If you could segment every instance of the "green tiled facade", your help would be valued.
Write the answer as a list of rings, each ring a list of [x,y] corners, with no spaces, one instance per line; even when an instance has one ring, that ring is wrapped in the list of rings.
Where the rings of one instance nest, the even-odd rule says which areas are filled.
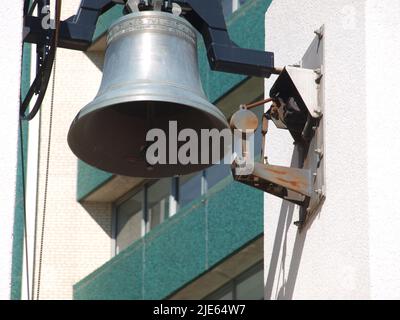
[[[114,176],[112,174],[95,168],[91,166],[80,160],[78,160],[78,168],[77,191],[77,199],[81,200],[96,190]]]
[[[18,151],[17,174],[16,191],[15,214],[13,236],[12,272],[11,295],[11,299],[16,300],[21,299],[22,277],[24,242],[24,227],[25,223],[24,210],[24,175],[26,175],[27,161],[28,131],[28,121],[22,121],[22,136],[19,136],[18,143]],[[25,44],[23,50],[22,74],[21,81],[21,96],[24,98],[30,87],[30,80],[31,62],[30,58],[31,54],[31,44]],[[23,143],[21,146],[21,138]],[[24,155],[24,159],[22,159],[22,155]],[[21,169],[24,168],[25,172]]]
[[[231,177],[227,177],[212,189],[206,196],[182,210],[123,251],[114,258],[74,286],[74,299],[163,299],[199,276],[259,236],[263,233],[263,196],[262,192],[234,182]]]

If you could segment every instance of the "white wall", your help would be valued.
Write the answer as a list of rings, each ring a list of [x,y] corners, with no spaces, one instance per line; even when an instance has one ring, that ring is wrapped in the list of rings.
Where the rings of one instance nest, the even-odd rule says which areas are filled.
[[[371,283],[370,294],[371,298],[400,298],[400,276],[399,272],[400,260],[400,189],[397,183],[400,177],[400,168],[398,164],[400,153],[399,125],[400,109],[400,93],[398,79],[400,72],[400,61],[399,57],[400,49],[400,1],[389,1],[369,0],[366,7],[367,33],[366,41],[367,47],[367,94],[368,160],[369,228],[370,252],[370,273]],[[382,112],[384,117],[378,116],[378,112]]]
[[[298,220],[299,208],[269,195],[265,195],[265,299],[400,298],[400,275],[396,272],[400,261],[400,219],[399,210],[400,194],[395,182],[400,176],[400,171],[396,166],[399,150],[397,123],[400,95],[395,79],[400,70],[398,55],[400,44],[398,32],[400,25],[400,4],[393,1],[364,0],[302,0],[274,0],[266,15],[266,49],[275,52],[276,66],[282,66],[299,62],[314,36],[313,31],[325,24],[325,86],[326,164],[327,198],[320,213],[305,231],[299,234],[293,222]],[[267,151],[271,163],[289,166],[293,152],[292,140],[287,132],[277,129],[272,125],[269,133]],[[266,81],[266,94],[274,81],[275,77]]]
[[[0,29],[2,48],[0,51],[0,65],[2,69],[2,77],[0,77],[0,95],[2,104],[0,118],[0,180],[1,184],[0,193],[0,272],[1,277],[0,284],[0,299],[10,299],[12,251],[12,245],[16,182],[17,155],[18,137],[18,123],[21,67],[22,19],[22,9],[23,1],[7,1],[0,6]]]

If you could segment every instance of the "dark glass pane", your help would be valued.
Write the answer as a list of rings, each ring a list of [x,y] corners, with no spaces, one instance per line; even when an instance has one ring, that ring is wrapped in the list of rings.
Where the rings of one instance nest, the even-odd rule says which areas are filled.
[[[172,183],[170,178],[165,178],[167,179],[162,179],[152,185],[148,189],[147,194],[148,216],[149,216],[150,228],[151,229],[163,222],[165,218],[169,217],[169,203],[171,192],[171,185]]]
[[[222,296],[218,297],[216,297],[216,300],[233,300],[233,292],[231,291],[227,293]]]
[[[237,300],[259,300],[263,299],[264,295],[264,282],[263,271],[262,266],[259,270],[237,284],[236,291],[236,296]]]
[[[142,236],[142,221],[143,213],[142,208],[143,196],[143,192],[140,192],[135,195],[117,207],[117,227],[116,246],[117,254],[133,242],[138,239]]]
[[[229,17],[232,13],[233,9],[232,2],[234,0],[222,0],[222,4],[224,15],[225,17]]]
[[[193,201],[199,198],[202,194],[202,173],[199,173],[195,175],[184,176],[179,178],[179,207],[182,208]]]
[[[210,189],[226,177],[231,175],[231,166],[227,164],[219,164],[221,165],[216,165],[211,167],[206,170],[206,174],[207,188]]]

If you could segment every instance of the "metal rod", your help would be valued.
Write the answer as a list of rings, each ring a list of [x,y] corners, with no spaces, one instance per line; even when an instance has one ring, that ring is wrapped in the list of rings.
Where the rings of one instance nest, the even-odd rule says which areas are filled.
[[[273,98],[270,98],[260,101],[250,104],[246,104],[245,103],[244,108],[248,109],[248,110],[265,104],[271,102],[275,101],[274,100]]]
[[[267,158],[265,155],[265,150],[266,134],[268,133],[268,129],[269,121],[265,114],[263,114],[262,121],[262,137],[261,154],[262,160],[264,164],[267,164]]]

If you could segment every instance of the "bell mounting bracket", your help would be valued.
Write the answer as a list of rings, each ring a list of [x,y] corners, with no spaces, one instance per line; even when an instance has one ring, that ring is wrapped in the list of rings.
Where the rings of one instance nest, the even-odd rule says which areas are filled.
[[[294,140],[294,149],[291,167],[270,165],[266,156],[262,162],[254,163],[244,153],[232,163],[232,173],[235,180],[273,195],[298,205],[301,207],[299,220],[295,224],[302,230],[313,217],[317,214],[326,198],[325,173],[324,120],[324,99],[323,56],[324,42],[323,29],[321,27],[299,65],[285,67],[270,90],[270,100],[274,102],[271,107],[263,116],[262,130],[263,140],[261,153],[264,157],[265,137],[270,119],[278,129],[284,129],[289,131]],[[240,174],[243,170],[243,166],[250,166],[253,171],[249,174]],[[241,123],[249,123],[245,119],[241,119]],[[236,118],[240,114],[246,113],[236,113]]]

